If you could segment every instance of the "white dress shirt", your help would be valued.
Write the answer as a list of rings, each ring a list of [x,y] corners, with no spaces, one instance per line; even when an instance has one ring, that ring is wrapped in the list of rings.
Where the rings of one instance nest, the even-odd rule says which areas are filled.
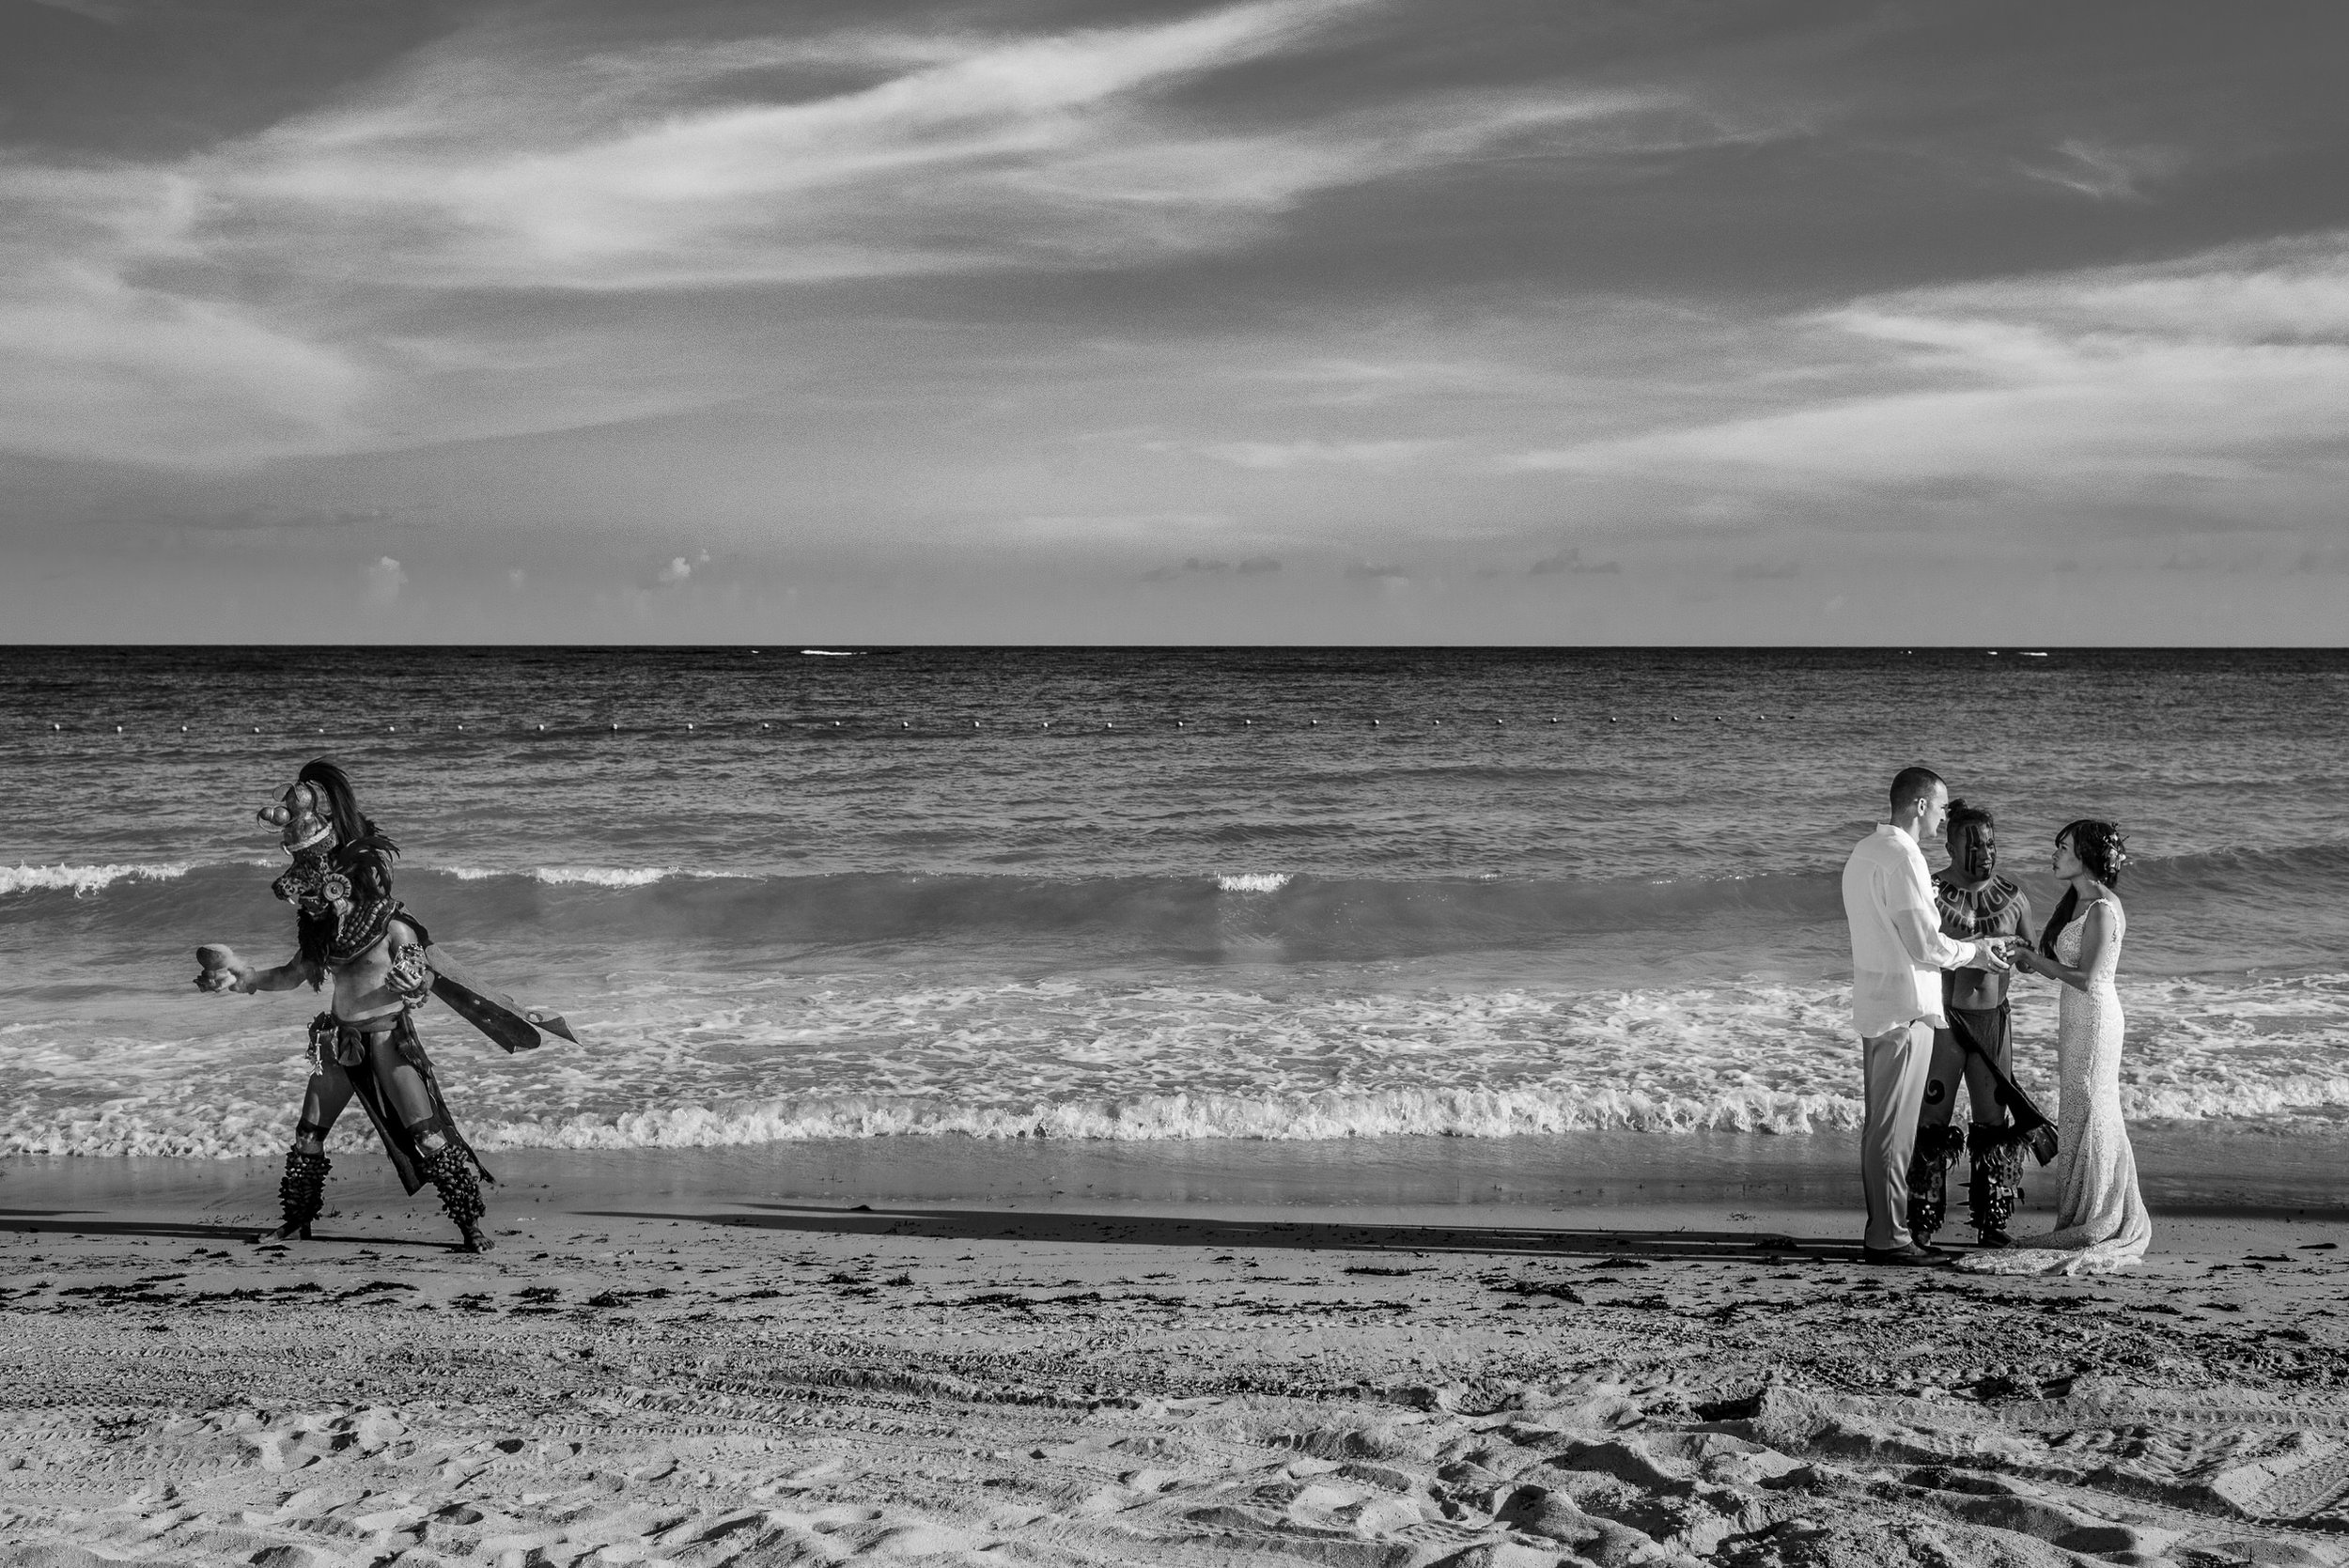
[[[1966,967],[1977,957],[1978,944],[1953,940],[1941,933],[1926,862],[1915,840],[1905,831],[1885,823],[1854,849],[1843,873],[1842,889],[1850,931],[1854,970],[1853,1006],[1857,1033],[1869,1039],[1921,1020],[1946,1028],[1939,970]]]

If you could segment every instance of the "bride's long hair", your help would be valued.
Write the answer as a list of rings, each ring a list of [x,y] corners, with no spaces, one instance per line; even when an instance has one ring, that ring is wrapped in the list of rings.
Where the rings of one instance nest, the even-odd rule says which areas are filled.
[[[2117,824],[2102,819],[2078,819],[2065,826],[2056,836],[2058,846],[2068,840],[2075,854],[2090,876],[2106,887],[2116,886],[2129,859],[2124,839]],[[2078,896],[2077,889],[2068,885],[2044,928],[2039,946],[2044,955],[2054,957],[2056,940],[2077,909]]]

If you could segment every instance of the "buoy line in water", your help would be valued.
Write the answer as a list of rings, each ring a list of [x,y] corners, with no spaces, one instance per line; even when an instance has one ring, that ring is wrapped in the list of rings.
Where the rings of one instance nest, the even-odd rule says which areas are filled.
[[[596,727],[586,722],[552,730],[546,722],[522,721],[511,732],[460,722],[451,725],[451,733],[486,737],[508,733],[545,735],[566,733],[572,729]],[[653,734],[680,725],[684,733],[698,734],[702,721],[684,721],[632,726],[608,720],[600,726],[606,734]],[[754,721],[756,732],[772,733],[779,722],[787,733],[795,729],[823,731],[828,722],[813,720]],[[931,735],[946,733],[943,728],[916,731],[910,721],[900,719],[894,731],[886,730],[887,720],[861,721],[860,730],[868,724],[882,733]],[[1127,735],[1142,733],[1149,726],[1128,721],[1109,720],[1098,725],[1101,732],[1118,732],[1122,722]],[[380,733],[389,735],[422,735],[431,733],[423,725],[386,724]],[[1756,713],[1750,716],[1755,723],[1769,723],[1798,721],[1798,714]],[[1200,727],[1212,727],[1214,722],[1190,719],[1165,720],[1176,730],[1188,731]],[[1657,723],[1677,724],[1693,721],[1678,712],[1667,712],[1649,716]],[[99,722],[92,733],[132,734],[127,724]],[[1037,722],[1040,729],[1049,732],[1058,725],[1065,731],[1072,727],[1068,721],[1044,720]],[[54,735],[85,733],[78,729],[69,730],[62,722],[49,722],[47,730]],[[1299,730],[1316,730],[1324,727],[1324,719],[1309,718],[1297,723]],[[228,727],[245,729],[253,736],[273,734],[260,725],[237,724]],[[1356,721],[1371,729],[1384,728],[1383,717]],[[1256,727],[1253,718],[1240,718],[1235,729],[1251,730]],[[1544,722],[1560,727],[1573,722],[1560,716],[1548,716]],[[1489,721],[1493,728],[1510,728],[1510,720],[1495,716]],[[1607,724],[1622,724],[1623,715],[1610,712],[1603,717]],[[179,723],[176,732],[184,736],[197,733],[190,723]],[[985,732],[986,722],[974,719],[968,721],[970,730]],[[1731,722],[1731,715],[1716,714],[1711,717],[1715,723]],[[847,721],[829,721],[831,730],[845,730]],[[329,734],[324,725],[310,726],[310,733],[320,736]],[[1444,727],[1446,720],[1439,716],[1429,721],[1431,727]],[[1586,722],[1595,726],[1601,721],[1592,715]],[[379,733],[371,729],[345,733],[372,734]],[[754,722],[746,720],[737,722],[747,727]],[[954,721],[958,734],[961,721]],[[299,725],[283,733],[295,733]]]

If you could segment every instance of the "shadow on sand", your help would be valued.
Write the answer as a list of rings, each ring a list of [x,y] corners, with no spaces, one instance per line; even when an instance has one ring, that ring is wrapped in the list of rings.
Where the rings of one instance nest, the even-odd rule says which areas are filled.
[[[118,1235],[248,1243],[258,1234],[257,1227],[163,1221],[111,1221],[102,1219],[55,1217],[72,1215],[77,1211],[0,1209],[0,1231],[70,1235]]]
[[[1565,1229],[1301,1220],[1266,1220],[941,1208],[832,1207],[772,1203],[753,1205],[756,1213],[660,1214],[636,1211],[590,1211],[606,1218],[684,1220],[721,1226],[833,1234],[1187,1247],[1470,1253],[1519,1256],[1635,1256],[1754,1263],[1798,1257],[1859,1261],[1857,1244],[1801,1242],[1777,1233]]]
[[[83,1211],[10,1209],[0,1208],[0,1233],[42,1234],[70,1236],[127,1236],[255,1244],[264,1229],[256,1225],[228,1225],[155,1220],[117,1221],[70,1217]],[[379,1249],[406,1249],[426,1251],[462,1250],[458,1243],[414,1237],[328,1233],[320,1229],[305,1241],[269,1244],[277,1247],[345,1244]]]

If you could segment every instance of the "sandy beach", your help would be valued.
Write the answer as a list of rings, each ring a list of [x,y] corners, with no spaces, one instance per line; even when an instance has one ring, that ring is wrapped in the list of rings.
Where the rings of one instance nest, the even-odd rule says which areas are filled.
[[[919,1199],[937,1147],[906,1147],[907,1165],[871,1148],[799,1152],[789,1182],[775,1160],[646,1160],[506,1156],[487,1258],[453,1252],[429,1204],[410,1203],[354,1150],[312,1242],[254,1248],[272,1190],[251,1161],[10,1161],[4,1196],[0,1562],[322,1564],[841,1561],[1484,1563],[2329,1563],[2349,1560],[2349,1265],[2338,1203],[2165,1215],[2149,1266],[2114,1279],[2020,1281],[1859,1266],[1849,1217],[1797,1184],[1746,1183],[1742,1207],[1699,1179],[1671,1202],[1333,1202],[1136,1198],[1147,1162],[1128,1150],[998,1150],[981,1197]],[[1158,1184],[1196,1187],[1210,1157],[1193,1146]]]
[[[1363,0],[0,0],[0,1568],[706,1568],[861,1561],[1083,1568],[2349,1568],[2349,4],[1400,4]]]

